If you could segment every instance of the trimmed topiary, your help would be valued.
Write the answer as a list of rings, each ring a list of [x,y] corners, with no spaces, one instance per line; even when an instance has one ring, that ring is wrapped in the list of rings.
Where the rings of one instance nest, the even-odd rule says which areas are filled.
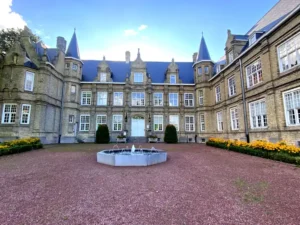
[[[95,142],[98,143],[109,143],[110,140],[108,126],[105,124],[100,124],[98,127],[96,134],[96,138]]]
[[[164,142],[169,143],[178,143],[178,139],[176,127],[173,125],[170,124],[166,126],[164,138]]]

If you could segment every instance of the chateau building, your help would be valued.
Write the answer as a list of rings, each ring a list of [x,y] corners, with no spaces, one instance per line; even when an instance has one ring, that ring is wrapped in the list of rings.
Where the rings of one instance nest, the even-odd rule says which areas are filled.
[[[204,37],[201,38],[198,52],[193,54],[190,62],[177,62],[173,59],[168,62],[143,62],[142,50],[138,50],[132,60],[130,51],[125,52],[124,61],[111,61],[103,56],[103,60],[81,60],[79,52],[79,46],[75,31],[68,46],[63,37],[57,37],[57,48],[47,48],[42,42],[32,43],[29,38],[30,30],[25,27],[20,39],[8,52],[0,54],[0,141],[25,137],[39,137],[45,143],[75,143],[79,141],[94,142],[98,124],[107,124],[109,129],[112,142],[116,141],[118,135],[125,133],[129,140],[143,142],[149,134],[156,134],[162,142],[166,125],[173,124],[178,129],[179,142],[204,142],[210,137],[219,137],[242,140],[266,139],[273,142],[281,140],[285,140],[296,145],[300,145],[300,11],[299,0],[280,0],[247,34],[241,35],[232,34],[228,29],[224,59],[214,62],[211,58]]]

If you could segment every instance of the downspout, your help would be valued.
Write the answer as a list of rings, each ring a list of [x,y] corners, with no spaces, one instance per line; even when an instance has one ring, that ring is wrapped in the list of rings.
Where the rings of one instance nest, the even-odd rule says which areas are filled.
[[[240,76],[242,92],[243,108],[244,121],[245,127],[245,136],[248,144],[250,142],[249,133],[248,124],[247,115],[246,104],[245,95],[245,91],[244,87],[245,87],[244,83],[244,79],[242,65],[241,59],[239,59],[240,69]]]
[[[65,81],[63,80],[62,92],[61,99],[61,111],[59,121],[59,133],[58,144],[60,144],[61,143],[62,129],[63,112],[64,108],[64,95],[65,85]]]

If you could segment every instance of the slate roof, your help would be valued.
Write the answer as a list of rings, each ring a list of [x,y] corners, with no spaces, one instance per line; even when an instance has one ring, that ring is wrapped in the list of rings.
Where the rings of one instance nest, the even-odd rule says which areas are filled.
[[[202,36],[199,49],[197,57],[197,62],[199,62],[205,60],[211,60],[210,56],[205,40],[203,36]]]
[[[80,59],[80,56],[78,44],[75,30],[73,34],[73,35],[69,44],[66,54],[67,57],[72,57],[78,59]]]

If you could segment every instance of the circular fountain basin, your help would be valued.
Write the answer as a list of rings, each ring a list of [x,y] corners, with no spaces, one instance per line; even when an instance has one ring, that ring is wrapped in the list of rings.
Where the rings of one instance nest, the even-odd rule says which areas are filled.
[[[113,166],[148,166],[164,162],[167,160],[167,152],[160,150],[154,149],[156,150],[150,149],[137,149],[132,153],[130,149],[126,149],[118,150],[112,149],[110,150],[104,150],[97,153],[97,162],[100,163]]]

